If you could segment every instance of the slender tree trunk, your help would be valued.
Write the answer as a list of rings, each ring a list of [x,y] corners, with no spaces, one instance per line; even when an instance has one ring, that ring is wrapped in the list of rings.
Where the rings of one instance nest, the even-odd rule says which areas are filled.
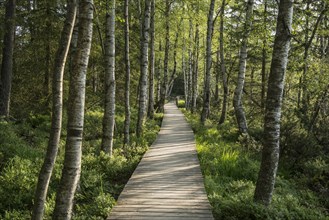
[[[141,39],[141,64],[140,62],[141,68],[141,72],[139,84],[139,105],[138,116],[136,133],[137,137],[141,136],[143,131],[143,127],[145,119],[147,108],[147,95],[148,73],[148,67],[149,63],[148,56],[149,39],[150,19],[150,0],[145,0],[145,7],[143,23],[143,36]]]
[[[106,14],[106,25],[105,48],[105,105],[103,121],[103,129],[102,146],[102,150],[107,153],[111,156],[113,149],[114,123],[115,125],[115,91],[116,87],[115,76],[115,6],[115,0],[111,0],[109,7],[109,13]]]
[[[130,105],[130,49],[129,42],[130,44],[129,33],[129,0],[125,0],[125,10],[124,14],[125,20],[125,68],[126,72],[125,89],[125,112],[124,133],[124,144],[125,146],[129,145],[130,141],[130,122],[131,118]]]
[[[157,66],[156,72],[157,78],[157,105],[159,105],[161,98],[161,55],[159,55],[158,62],[156,66]],[[159,54],[163,53],[162,52],[162,45],[160,40],[159,47]]]
[[[93,0],[79,0],[79,24],[78,47],[74,55],[73,64],[73,70],[70,77],[68,108],[68,115],[67,134],[65,150],[64,166],[62,171],[62,175],[56,197],[55,210],[54,208],[53,219],[70,219],[72,214],[73,200],[76,189],[79,181],[81,169],[82,143],[83,126],[84,118],[85,94],[86,76],[92,39],[93,11]]]
[[[248,0],[247,5],[246,11],[245,26],[240,52],[239,70],[237,84],[234,95],[233,103],[238,126],[240,133],[244,134],[248,134],[248,130],[247,123],[245,113],[243,107],[242,98],[245,80],[246,69],[247,57],[247,43],[252,23],[252,17],[254,0]]]
[[[13,62],[14,42],[15,34],[16,4],[16,0],[7,0],[6,7],[4,26],[5,33],[4,36],[2,55],[1,75],[0,88],[0,117],[8,117],[10,109],[10,101],[12,81],[13,69]]]
[[[159,112],[164,112],[164,105],[165,103],[168,86],[168,74],[169,68],[168,70],[169,53],[170,41],[169,30],[170,32],[169,20],[170,4],[169,0],[166,0],[166,8],[165,12],[166,22],[166,29],[165,46],[164,65],[164,75],[162,84],[160,101],[159,106]]]
[[[281,115],[281,110],[286,68],[288,60],[288,55],[290,47],[291,31],[291,27],[293,12],[293,0],[281,0],[279,4],[276,33],[274,44],[271,67],[269,78],[266,105],[264,129],[264,146],[262,156],[261,165],[255,191],[254,197],[255,201],[268,206],[271,202],[272,195],[278,166],[279,156],[280,121]]]
[[[302,120],[307,124],[309,123],[308,116],[307,117],[309,102],[309,95],[307,85],[308,66],[309,58],[309,49],[310,49],[317,30],[321,21],[322,21],[324,14],[327,10],[326,4],[324,2],[324,4],[320,13],[320,14],[315,23],[312,31],[310,37],[309,34],[309,18],[310,17],[306,16],[306,27],[304,48],[303,65],[303,72],[300,81],[301,85],[300,86],[301,89],[298,94],[298,100],[302,99],[301,100],[301,113],[303,114],[303,118]],[[311,9],[310,8],[311,1],[307,1],[307,10]],[[296,104],[299,106],[299,103]]]
[[[223,87],[223,102],[222,107],[221,116],[219,120],[219,125],[223,124],[226,118],[227,109],[228,95],[229,92],[228,87],[228,82],[225,63],[224,52],[224,20],[225,4],[226,4],[225,0],[223,0],[221,8],[220,17],[220,35],[219,39],[220,47],[219,45],[220,54],[221,68]]]
[[[182,56],[182,71],[184,79],[184,97],[185,105],[185,109],[188,109],[188,84],[187,80],[186,65],[185,60],[186,46],[186,42],[185,37],[183,37],[183,41]]]
[[[196,110],[197,106],[198,86],[198,72],[199,54],[199,25],[197,22],[196,27],[195,38],[194,57],[193,73],[192,80],[192,105],[191,110],[193,114]]]
[[[193,71],[192,67],[193,57],[192,51],[193,33],[193,25],[191,17],[189,20],[189,36],[188,53],[188,66],[186,74],[187,74],[187,85],[188,89],[187,91],[188,109],[191,110],[192,106],[192,79]]]
[[[157,66],[156,72],[157,78],[157,103],[159,103],[161,98],[160,95],[161,97],[161,69],[160,67],[161,63],[161,59],[159,58],[156,66]]]
[[[155,65],[155,51],[154,46],[155,36],[155,0],[151,0],[151,14],[150,33],[150,68],[149,87],[149,94],[148,113],[148,117],[152,119],[153,119],[154,115],[154,85]]]
[[[44,207],[45,203],[50,179],[53,169],[58,150],[62,125],[63,94],[63,78],[65,65],[69,48],[71,42],[71,38],[75,21],[77,9],[77,4],[76,0],[68,0],[67,5],[67,14],[65,23],[62,31],[58,49],[56,55],[53,75],[52,96],[53,101],[52,106],[52,119],[50,135],[46,154],[43,165],[40,171],[36,190],[34,200],[34,205],[32,213],[32,220],[39,220],[43,219]]]
[[[171,77],[170,77],[168,89],[167,96],[170,96],[171,94],[171,93],[174,83],[176,77],[177,63],[177,58],[176,60],[177,54],[177,47],[179,34],[177,31],[176,33],[174,45],[174,50],[173,59],[174,63],[173,70]]]
[[[261,106],[263,110],[265,106],[265,98],[266,80],[266,62],[267,56],[266,52],[267,42],[267,34],[265,34],[263,38],[262,58],[262,62],[261,77]],[[263,24],[265,28],[265,33],[267,30],[267,0],[264,0],[264,19]]]
[[[50,85],[50,73],[51,53],[50,46],[51,42],[52,22],[50,1],[47,1],[46,4],[46,14],[47,18],[46,25],[47,26],[46,33],[45,33],[47,37],[46,36],[45,49],[45,66],[44,85],[44,94],[42,94],[46,97],[46,101],[45,106],[47,109],[49,106]]]
[[[210,78],[211,74],[212,58],[212,54],[211,47],[212,43],[213,23],[213,18],[214,10],[215,0],[211,0],[208,17],[207,28],[207,42],[206,49],[206,68],[204,84],[204,94],[203,107],[201,115],[201,123],[205,125],[206,118],[208,117],[210,109]]]

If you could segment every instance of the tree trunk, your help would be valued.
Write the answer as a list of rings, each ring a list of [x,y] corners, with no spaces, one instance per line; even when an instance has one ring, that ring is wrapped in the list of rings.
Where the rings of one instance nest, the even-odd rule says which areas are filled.
[[[169,32],[170,31],[169,20],[170,4],[169,0],[166,0],[166,8],[165,12],[166,24],[166,33],[165,42],[166,40],[165,46],[164,65],[164,75],[162,84],[160,101],[159,106],[159,112],[164,112],[164,105],[165,103],[168,86],[168,72],[169,50],[170,39]]]
[[[125,89],[125,112],[124,133],[124,146],[125,146],[129,145],[130,141],[130,122],[131,118],[130,105],[130,50],[129,41],[130,43],[129,34],[129,0],[125,0],[125,10],[124,14],[125,20],[125,68],[126,72]]]
[[[65,23],[62,31],[58,49],[56,55],[53,74],[52,97],[53,101],[52,105],[52,119],[50,135],[47,150],[43,164],[39,174],[37,186],[34,199],[34,205],[32,213],[32,220],[42,220],[44,211],[44,204],[46,200],[47,192],[51,175],[53,170],[54,165],[58,150],[62,125],[63,92],[63,78],[65,65],[69,48],[71,42],[71,38],[75,21],[77,9],[77,4],[76,0],[68,0],[67,5],[67,14]]]
[[[306,27],[304,47],[303,66],[303,72],[300,80],[301,86],[300,84],[301,91],[300,89],[298,96],[300,100],[301,98],[301,110],[300,108],[303,117],[302,120],[308,127],[309,120],[308,117],[308,109],[310,96],[307,88],[309,59],[309,49],[311,48],[312,42],[315,36],[316,32],[323,17],[325,12],[327,11],[326,4],[324,4],[319,16],[317,19],[313,29],[310,36],[309,35],[309,16],[306,16],[305,21],[306,19]],[[307,2],[307,6],[306,10],[310,10],[310,6],[311,2],[310,0]]]
[[[176,77],[177,63],[177,58],[176,60],[177,54],[177,47],[179,34],[177,31],[176,33],[174,45],[174,50],[173,59],[174,63],[173,70],[171,77],[170,77],[168,89],[167,96],[170,96],[171,94],[171,93],[174,83]]]
[[[50,46],[51,42],[52,22],[50,1],[47,1],[46,4],[46,14],[47,18],[46,23],[46,33],[45,52],[45,66],[44,85],[44,94],[43,94],[46,99],[45,102],[45,106],[48,110],[49,105],[50,85],[50,75],[51,55],[51,51]]]
[[[182,57],[182,72],[184,79],[184,97],[185,105],[185,109],[188,109],[188,84],[187,79],[186,66],[185,59],[186,45],[186,41],[184,36],[183,35],[183,40]]]
[[[228,89],[228,83],[225,63],[224,52],[224,20],[225,4],[226,4],[225,0],[223,0],[221,8],[220,17],[220,35],[219,40],[220,46],[219,48],[220,52],[221,70],[222,74],[223,90],[223,102],[222,107],[221,116],[219,120],[219,125],[223,124],[226,118],[227,109],[228,95],[229,90]]]
[[[204,94],[203,107],[201,115],[201,123],[205,125],[206,118],[208,117],[210,109],[210,75],[212,63],[212,54],[211,47],[212,43],[213,23],[213,18],[214,10],[215,0],[211,0],[208,17],[207,28],[206,57],[206,68],[204,84]]]
[[[240,52],[239,71],[238,75],[237,86],[235,90],[233,102],[237,122],[240,133],[244,134],[248,134],[248,130],[247,123],[245,113],[243,107],[242,98],[245,80],[246,69],[247,57],[247,43],[252,23],[252,17],[254,0],[248,0],[247,4],[246,13],[245,24],[245,28],[241,45]]]
[[[93,0],[79,0],[79,25],[78,46],[73,58],[73,70],[70,76],[68,108],[67,107],[68,115],[67,134],[65,150],[64,166],[62,171],[62,175],[56,197],[55,209],[54,210],[53,219],[70,219],[72,214],[73,200],[74,196],[80,176],[81,168],[82,144],[82,140],[84,116],[85,96],[86,76],[90,51],[92,38],[93,12]]]
[[[116,87],[115,76],[115,0],[111,0],[109,7],[109,13],[106,14],[106,25],[105,48],[105,104],[103,122],[102,150],[106,153],[108,153],[111,157],[113,149],[113,141],[115,118],[115,91]]]
[[[141,39],[141,64],[140,62],[141,68],[141,72],[139,84],[139,102],[138,117],[136,133],[137,137],[141,136],[143,131],[143,127],[145,119],[147,108],[147,95],[148,73],[148,67],[149,63],[148,56],[149,38],[150,20],[150,0],[145,0],[145,7],[143,23],[143,36]]]
[[[161,55],[160,55],[158,56],[158,60],[156,66],[157,85],[157,108],[160,102],[161,96]],[[159,43],[159,54],[163,53],[162,52],[162,48],[161,41]]]
[[[191,17],[189,20],[189,36],[188,58],[188,66],[186,74],[187,74],[187,86],[188,90],[187,91],[188,109],[191,110],[192,104],[192,79],[193,71],[192,66],[193,56],[192,51],[193,33],[193,25]]]
[[[265,98],[266,80],[266,58],[267,60],[266,54],[267,38],[267,34],[265,34],[263,38],[262,58],[262,62],[261,77],[261,106],[263,110],[265,106]],[[267,0],[264,0],[264,19],[263,24],[265,28],[265,32],[267,29]]]
[[[197,22],[196,27],[195,37],[194,56],[194,60],[192,80],[192,97],[191,110],[193,114],[196,110],[197,106],[198,86],[198,72],[199,54],[199,25]]]
[[[5,7],[6,7],[4,26],[5,33],[4,36],[2,55],[1,75],[0,88],[0,117],[8,117],[10,109],[10,101],[12,81],[13,67],[13,62],[14,42],[15,34],[16,4],[16,0],[8,0]]]
[[[255,201],[267,206],[271,203],[272,194],[273,192],[278,165],[279,157],[280,120],[281,116],[281,110],[285,76],[285,72],[288,60],[288,55],[290,47],[292,17],[293,13],[293,0],[280,0],[276,32],[274,44],[271,67],[269,78],[266,103],[266,107],[264,129],[264,146],[262,156],[261,165],[255,191],[254,197]]]
[[[155,65],[155,51],[154,46],[155,36],[155,0],[151,0],[151,10],[150,37],[150,68],[149,87],[149,93],[148,112],[148,117],[152,119],[153,119],[154,115],[154,85]]]

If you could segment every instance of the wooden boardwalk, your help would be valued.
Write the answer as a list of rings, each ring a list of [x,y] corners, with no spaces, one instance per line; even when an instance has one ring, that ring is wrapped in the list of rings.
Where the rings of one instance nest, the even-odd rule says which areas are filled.
[[[201,219],[213,219],[210,205],[205,192],[203,180],[195,147],[195,141],[193,132],[180,111],[173,103],[165,104],[165,113],[161,129],[158,135],[157,139],[146,153],[119,197],[117,204],[109,215],[108,219],[135,219],[174,220],[186,219],[190,220]]]

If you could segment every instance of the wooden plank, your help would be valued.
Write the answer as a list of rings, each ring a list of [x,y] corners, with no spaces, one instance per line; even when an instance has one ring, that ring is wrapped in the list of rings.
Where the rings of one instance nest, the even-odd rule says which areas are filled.
[[[213,219],[209,202],[205,192],[203,180],[195,147],[194,135],[190,127],[182,114],[172,102],[165,106],[165,113],[161,129],[156,140],[145,155],[138,166],[119,197],[117,204],[112,210],[108,219],[154,219],[159,220],[163,219],[170,220],[187,219],[191,220],[196,219]]]

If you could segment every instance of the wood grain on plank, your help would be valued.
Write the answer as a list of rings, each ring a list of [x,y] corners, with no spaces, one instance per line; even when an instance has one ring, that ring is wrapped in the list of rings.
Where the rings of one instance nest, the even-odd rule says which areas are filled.
[[[196,219],[213,219],[209,202],[205,192],[203,180],[195,146],[195,141],[193,133],[185,118],[178,108],[172,103],[165,104],[165,113],[161,129],[158,135],[157,139],[146,153],[119,197],[117,204],[112,210],[108,219],[150,219],[159,220],[163,219],[170,220],[187,219],[191,220]]]

